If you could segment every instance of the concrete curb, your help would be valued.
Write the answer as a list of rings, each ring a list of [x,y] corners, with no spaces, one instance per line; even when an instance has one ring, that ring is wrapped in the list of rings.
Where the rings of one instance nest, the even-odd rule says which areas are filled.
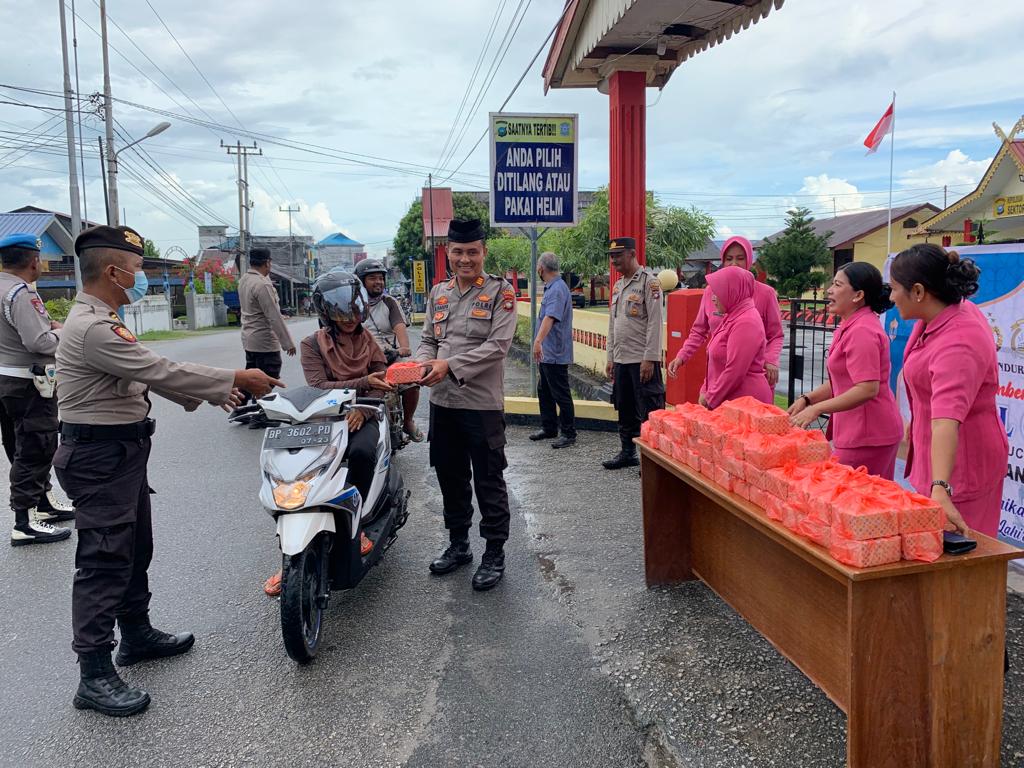
[[[606,432],[618,431],[617,413],[609,403],[591,400],[574,400],[576,428],[580,430]],[[539,402],[537,398],[509,396],[505,398],[505,414],[507,423],[519,426],[540,426]]]

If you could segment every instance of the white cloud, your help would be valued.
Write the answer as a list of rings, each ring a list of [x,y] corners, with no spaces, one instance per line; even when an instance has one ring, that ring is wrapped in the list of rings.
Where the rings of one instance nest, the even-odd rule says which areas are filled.
[[[837,213],[865,209],[865,196],[859,192],[857,186],[842,178],[830,178],[827,174],[823,173],[817,176],[808,176],[804,178],[803,185],[799,191],[801,195],[814,195],[809,204],[805,197],[800,204],[815,210],[827,210],[833,207]]]
[[[980,160],[971,160],[968,155],[958,149],[954,149],[944,158],[934,163],[907,171],[900,176],[899,185],[906,187],[930,187],[937,188],[947,185],[954,187],[975,187],[992,161],[992,157]]]

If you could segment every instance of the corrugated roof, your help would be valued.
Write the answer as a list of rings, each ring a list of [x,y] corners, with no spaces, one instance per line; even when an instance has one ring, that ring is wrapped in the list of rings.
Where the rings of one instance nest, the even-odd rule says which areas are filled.
[[[22,233],[35,235],[40,238],[46,231],[54,219],[54,215],[50,213],[1,213],[0,218],[0,236]]]
[[[317,244],[320,246],[333,246],[360,247],[364,245],[350,238],[342,232],[337,232],[326,237]]]
[[[888,209],[883,208],[859,213],[848,214],[828,219],[817,219],[813,221],[812,228],[818,235],[829,231],[833,232],[828,243],[830,248],[839,248],[888,225]],[[923,211],[928,215],[938,212],[939,208],[929,203],[893,207],[892,218],[894,222],[917,211]],[[786,230],[781,230],[768,237],[773,238],[780,236]]]

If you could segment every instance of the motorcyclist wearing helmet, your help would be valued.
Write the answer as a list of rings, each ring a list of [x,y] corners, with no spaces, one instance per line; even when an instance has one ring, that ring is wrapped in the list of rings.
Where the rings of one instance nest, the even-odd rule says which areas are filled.
[[[352,274],[343,272],[331,272],[319,278],[314,286],[313,305],[319,315],[322,327],[300,343],[301,364],[307,385],[322,389],[354,389],[361,397],[380,397],[394,388],[383,378],[387,365],[383,351],[363,325],[369,310],[369,299],[359,279]],[[380,425],[373,419],[367,419],[365,409],[353,408],[346,414],[350,434],[346,456],[351,480],[365,500],[369,492],[376,463],[376,454]],[[273,596],[280,594],[281,572],[266,581],[264,588],[267,594]],[[361,551],[364,556],[373,550],[374,542],[361,531]]]
[[[407,325],[400,306],[396,300],[385,293],[386,269],[380,260],[367,258],[357,264],[353,273],[362,281],[369,298],[369,312],[365,326],[372,334],[384,351],[389,363],[400,357],[411,357],[411,348]],[[415,414],[419,399],[419,387],[411,387],[402,392],[403,409],[405,417],[403,431],[415,442],[422,442],[425,436],[415,423]]]

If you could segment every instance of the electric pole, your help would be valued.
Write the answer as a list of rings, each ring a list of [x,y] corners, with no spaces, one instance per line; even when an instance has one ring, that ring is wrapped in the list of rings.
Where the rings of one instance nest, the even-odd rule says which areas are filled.
[[[287,212],[289,223],[289,279],[294,282],[294,246],[292,224],[292,214],[300,212],[300,207],[291,208],[290,205],[286,208],[279,207],[279,212]],[[297,310],[298,304],[295,296],[294,285],[292,281],[292,292],[293,308]]]
[[[236,155],[238,159],[239,219],[239,242],[238,246],[239,258],[239,276],[246,273],[248,269],[248,256],[250,244],[250,239],[248,231],[250,206],[247,173],[247,159],[250,154],[262,155],[262,150],[258,148],[255,141],[251,146],[243,146],[238,140],[234,146],[224,144],[223,139],[220,143],[221,147],[226,149],[228,155]]]
[[[114,134],[109,64],[106,0],[99,0],[101,23],[101,33],[104,91],[104,118],[105,122],[108,198],[108,226],[119,226],[119,207],[117,183],[117,171],[114,147]]]
[[[69,170],[69,183],[72,229],[72,237],[76,238],[82,230],[77,167],[75,135],[72,111],[72,95],[67,47],[67,34],[64,1],[58,0],[59,5],[63,68],[65,115]],[[80,265],[77,258],[73,258],[76,292],[82,292],[82,282]]]

